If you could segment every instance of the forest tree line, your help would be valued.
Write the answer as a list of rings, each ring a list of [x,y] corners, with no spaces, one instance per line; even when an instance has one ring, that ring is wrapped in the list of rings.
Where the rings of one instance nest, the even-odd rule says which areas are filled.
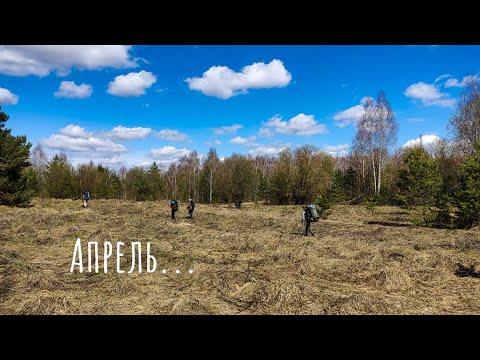
[[[383,91],[376,99],[369,98],[363,103],[364,111],[357,124],[350,152],[344,156],[333,156],[309,144],[293,149],[285,149],[276,156],[249,156],[234,154],[221,160],[214,148],[210,149],[206,157],[202,158],[194,151],[172,163],[164,171],[155,163],[148,167],[121,168],[117,171],[91,162],[73,167],[63,153],[48,159],[41,145],[37,145],[31,152],[25,137],[15,137],[3,126],[9,117],[2,111],[0,119],[0,204],[26,204],[31,196],[78,199],[84,190],[90,191],[92,198],[118,199],[142,201],[175,198],[182,201],[192,198],[201,203],[234,203],[239,206],[246,201],[269,204],[302,204],[313,202],[324,205],[346,202],[400,205],[406,208],[421,207],[425,224],[470,227],[480,222],[480,96],[477,83],[472,81],[459,99],[457,107],[449,122],[450,141],[443,139],[434,143],[396,148],[398,124],[393,111]]]

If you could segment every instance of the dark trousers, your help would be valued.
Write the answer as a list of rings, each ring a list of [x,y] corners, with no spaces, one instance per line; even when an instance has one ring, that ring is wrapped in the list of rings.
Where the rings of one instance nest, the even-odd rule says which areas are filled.
[[[193,217],[193,209],[189,209],[188,211],[190,219],[191,218]]]
[[[175,217],[175,211],[172,207],[171,212],[171,216],[173,220]]]
[[[313,232],[310,229],[311,222],[309,221],[305,221],[305,229],[304,236],[308,236],[308,232],[309,232],[314,236]]]

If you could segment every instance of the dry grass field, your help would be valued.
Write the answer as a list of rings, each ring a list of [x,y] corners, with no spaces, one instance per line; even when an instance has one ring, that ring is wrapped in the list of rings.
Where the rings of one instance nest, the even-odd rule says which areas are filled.
[[[400,208],[382,206],[374,215],[361,206],[335,206],[329,218],[313,225],[314,237],[301,237],[301,206],[257,206],[246,204],[240,210],[224,205],[197,205],[194,220],[186,219],[186,204],[182,204],[176,220],[170,220],[167,202],[124,202],[101,200],[92,201],[89,209],[82,209],[80,201],[36,199],[33,207],[27,209],[0,207],[0,314],[480,314],[480,278],[476,277],[480,268],[480,229],[452,230],[393,225],[408,225],[410,215]],[[114,256],[109,260],[109,273],[69,273],[76,237],[86,240],[99,241],[102,255],[104,241],[122,241],[126,243],[122,269],[129,271],[132,241],[150,242],[158,264],[155,273],[116,274]],[[476,270],[464,277],[456,274],[458,263]]]

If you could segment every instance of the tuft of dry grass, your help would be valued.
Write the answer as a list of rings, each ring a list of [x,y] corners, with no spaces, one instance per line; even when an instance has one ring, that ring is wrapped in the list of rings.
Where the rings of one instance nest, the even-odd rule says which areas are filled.
[[[69,296],[65,294],[61,293],[53,293],[55,294],[45,293],[41,292],[41,293],[35,295],[19,305],[17,309],[15,310],[15,314],[24,315],[24,314],[37,315],[47,315],[51,314],[55,315],[57,314],[64,315],[70,313],[72,309],[73,305],[71,300]]]
[[[194,219],[186,219],[186,212],[181,209],[175,221],[171,220],[167,201],[141,202],[106,200],[91,201],[91,208],[85,209],[76,201],[36,199],[33,207],[24,209],[0,207],[0,314],[476,314],[480,313],[480,280],[477,276],[480,265],[480,233],[479,229],[461,230],[433,229],[411,226],[396,226],[408,224],[410,214],[396,207],[378,207],[373,215],[362,206],[336,205],[328,218],[312,225],[315,236],[301,237],[301,206],[257,206],[247,203],[239,210],[227,205],[197,205]],[[98,241],[100,250],[100,273],[69,273],[73,249],[77,236],[84,241]],[[103,273],[103,245],[105,241],[125,243],[122,270],[129,271],[131,264],[131,243],[137,241],[142,244],[143,273],[117,274],[114,256],[108,260],[108,274]],[[146,274],[145,251],[148,240],[157,261],[157,271]],[[88,264],[86,255],[83,262],[85,269]]]
[[[122,296],[127,296],[137,291],[139,287],[130,275],[125,275],[112,273],[102,278],[101,282],[95,283],[95,287],[99,288],[103,290],[110,296],[115,296],[117,297]]]

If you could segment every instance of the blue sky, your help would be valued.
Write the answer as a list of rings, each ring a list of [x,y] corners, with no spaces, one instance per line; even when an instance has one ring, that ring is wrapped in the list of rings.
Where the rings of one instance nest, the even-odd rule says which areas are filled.
[[[362,113],[362,98],[370,96],[375,98],[380,90],[384,90],[399,123],[398,147],[421,135],[447,136],[446,126],[468,76],[477,76],[480,72],[480,46],[474,46],[260,46],[214,46],[198,45],[184,46],[120,45],[24,46],[0,45],[0,105],[10,116],[9,126],[15,134],[26,134],[32,144],[42,143],[49,156],[63,151],[74,164],[91,161],[115,167],[143,165],[156,161],[166,165],[193,149],[204,155],[213,145],[221,157],[232,153],[276,155],[282,148],[310,144],[335,154],[341,154],[349,150],[357,119]]]

